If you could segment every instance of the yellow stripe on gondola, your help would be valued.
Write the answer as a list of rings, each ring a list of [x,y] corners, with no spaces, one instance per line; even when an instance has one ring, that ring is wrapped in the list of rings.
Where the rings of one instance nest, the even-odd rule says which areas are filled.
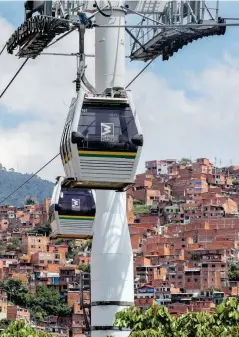
[[[69,161],[70,161],[70,160],[72,156],[72,154],[70,153],[64,158],[65,164]]]
[[[90,235],[84,234],[59,234],[58,232],[55,236],[55,238],[59,238],[74,239],[88,239],[92,238],[92,235],[88,234]]]
[[[135,158],[137,153],[135,152],[121,152],[111,151],[113,152],[105,151],[92,151],[80,150],[79,152],[79,156],[90,156],[95,157],[93,156],[100,157],[112,157]]]
[[[59,218],[62,219],[84,219],[93,220],[94,218],[94,216],[75,216],[63,215],[59,215]]]

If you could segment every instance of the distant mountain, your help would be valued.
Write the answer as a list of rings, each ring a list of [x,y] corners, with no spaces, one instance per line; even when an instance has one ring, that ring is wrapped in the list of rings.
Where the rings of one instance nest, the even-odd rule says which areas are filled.
[[[3,169],[0,169],[0,204],[7,205],[13,205],[19,207],[24,206],[24,201],[26,197],[34,197],[41,203],[43,202],[44,198],[51,197],[54,185],[51,181],[44,180],[37,176],[33,178],[5,201],[1,203],[2,200],[31,176],[31,174],[24,174],[16,172],[7,171]]]

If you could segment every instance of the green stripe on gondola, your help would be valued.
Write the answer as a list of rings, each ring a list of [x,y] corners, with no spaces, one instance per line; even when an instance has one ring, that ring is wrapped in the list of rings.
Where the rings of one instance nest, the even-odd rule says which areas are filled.
[[[85,216],[59,216],[59,219],[62,220],[85,220],[90,221],[94,220],[94,217],[92,216],[86,217],[88,216],[83,217]]]
[[[133,153],[127,152],[126,153],[122,152],[113,152],[95,151],[79,151],[79,156],[82,157],[93,157],[115,158],[122,158],[131,159],[135,159],[136,155],[136,154],[134,151]]]

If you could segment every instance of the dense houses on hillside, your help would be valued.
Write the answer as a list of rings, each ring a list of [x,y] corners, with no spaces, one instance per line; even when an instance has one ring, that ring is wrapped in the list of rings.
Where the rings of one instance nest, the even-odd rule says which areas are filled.
[[[218,303],[228,296],[238,296],[239,281],[229,279],[231,265],[238,262],[238,240],[239,218],[238,208],[239,200],[239,187],[238,183],[239,167],[215,168],[207,158],[198,158],[196,162],[171,160],[158,160],[146,162],[146,172],[137,176],[135,187],[128,191],[128,218],[132,245],[135,258],[135,304],[143,308],[154,303],[166,305],[171,313],[177,315],[191,311],[212,311]]]
[[[175,159],[150,161],[145,163],[145,173],[137,175],[134,187],[127,191],[127,205],[129,229],[134,256],[135,290],[135,305],[144,308],[154,303],[167,306],[170,313],[177,315],[193,311],[213,311],[216,305],[229,296],[238,296],[239,288],[239,274],[231,278],[230,269],[239,262],[238,238],[239,220],[238,206],[239,202],[239,166],[216,168],[208,159],[200,158],[193,162],[185,158],[179,162]],[[71,314],[64,317],[50,316],[43,320],[39,320],[31,314],[29,308],[14,304],[11,300],[11,295],[0,288],[0,319],[26,319],[38,329],[52,332],[56,336],[81,337],[88,324],[90,296],[90,241],[64,241],[59,239],[54,241],[49,238],[49,226],[46,225],[50,199],[46,199],[44,205],[31,204],[19,209],[12,206],[0,206],[0,282],[10,280],[21,280],[33,295],[39,285],[44,285],[49,288],[54,288],[60,293],[62,300],[71,310]]]

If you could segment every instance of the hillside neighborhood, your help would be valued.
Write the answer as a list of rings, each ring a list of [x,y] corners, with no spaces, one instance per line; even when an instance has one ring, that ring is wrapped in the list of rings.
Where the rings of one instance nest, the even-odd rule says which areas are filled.
[[[175,159],[146,161],[145,172],[136,176],[135,186],[127,190],[127,200],[128,222],[134,256],[135,296],[135,305],[144,309],[153,304],[159,304],[167,307],[171,315],[176,316],[189,312],[214,312],[217,305],[227,298],[239,295],[239,258],[238,241],[239,219],[239,166],[217,168],[207,158],[200,158],[193,162],[189,159],[184,158],[179,161]],[[55,336],[81,337],[90,325],[90,260],[91,240],[75,240],[51,239],[50,228],[47,222],[50,199],[46,198],[42,205],[30,198],[25,201],[25,206],[21,208],[9,205],[0,205],[0,325],[8,324],[11,320],[26,319],[38,330],[50,332]]]

